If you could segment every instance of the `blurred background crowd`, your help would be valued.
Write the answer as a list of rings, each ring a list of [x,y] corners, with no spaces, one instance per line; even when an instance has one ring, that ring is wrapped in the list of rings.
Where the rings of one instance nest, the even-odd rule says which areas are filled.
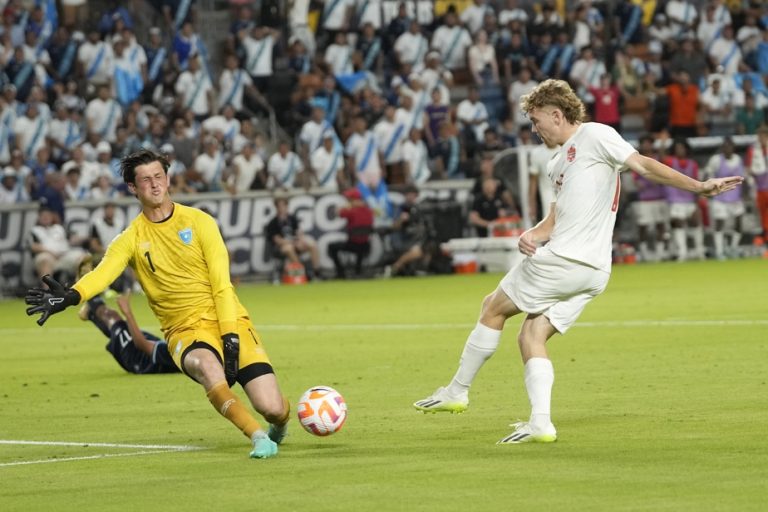
[[[568,80],[586,103],[590,119],[613,126],[642,151],[696,177],[742,173],[749,183],[723,207],[672,194],[628,174],[625,178],[617,238],[634,243],[644,260],[739,256],[739,247],[768,228],[768,180],[766,176],[768,92],[768,3],[757,0],[453,0],[437,1],[339,0],[248,1],[178,0],[0,0],[0,109],[0,205],[38,201],[62,223],[67,202],[90,200],[109,202],[127,194],[119,174],[119,158],[144,146],[168,155],[173,194],[229,193],[236,195],[256,190],[332,192],[358,191],[348,197],[372,208],[374,227],[403,225],[402,211],[389,204],[388,190],[415,191],[432,181],[476,180],[465,220],[477,236],[485,236],[494,221],[522,215],[533,222],[545,214],[549,198],[542,164],[536,161],[537,138],[518,106],[519,98],[547,77]],[[530,188],[521,190],[519,172],[531,173]],[[524,160],[504,157],[524,149]]]

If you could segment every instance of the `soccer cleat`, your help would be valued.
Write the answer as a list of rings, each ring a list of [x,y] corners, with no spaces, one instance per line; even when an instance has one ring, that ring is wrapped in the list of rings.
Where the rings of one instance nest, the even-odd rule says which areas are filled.
[[[278,445],[263,431],[259,430],[253,434],[252,438],[253,444],[253,449],[250,453],[250,458],[258,458],[260,459],[272,457],[278,454]]]
[[[272,441],[278,445],[280,445],[286,436],[287,434],[287,423],[280,426],[272,425],[271,423],[268,432],[268,436]]]
[[[444,387],[440,387],[430,396],[424,399],[418,401],[413,404],[414,408],[425,413],[448,412],[455,414],[462,413],[468,408],[468,394],[466,391],[457,396],[451,396]]]
[[[554,425],[550,424],[543,429],[535,427],[528,422],[518,422],[510,425],[515,430],[497,442],[497,444],[517,444],[533,442],[542,443],[551,443],[557,441],[557,434]]]

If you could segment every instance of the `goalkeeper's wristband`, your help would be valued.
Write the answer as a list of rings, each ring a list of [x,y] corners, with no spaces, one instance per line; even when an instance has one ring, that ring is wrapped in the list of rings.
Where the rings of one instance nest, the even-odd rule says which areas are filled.
[[[68,288],[64,294],[64,306],[67,307],[77,305],[81,302],[81,296],[79,292],[72,288]]]

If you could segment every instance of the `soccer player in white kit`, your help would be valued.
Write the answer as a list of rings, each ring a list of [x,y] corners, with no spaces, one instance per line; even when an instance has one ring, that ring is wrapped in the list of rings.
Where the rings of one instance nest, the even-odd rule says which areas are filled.
[[[467,409],[469,388],[483,364],[497,350],[505,320],[519,313],[525,313],[518,340],[524,366],[525,384],[531,406],[530,421],[513,424],[514,431],[500,440],[498,444],[514,444],[528,442],[553,442],[558,437],[550,413],[551,392],[554,381],[553,366],[547,355],[546,342],[555,333],[565,333],[575,322],[586,304],[606,288],[611,268],[611,243],[620,192],[620,171],[628,168],[654,181],[709,197],[733,189],[742,183],[743,177],[714,178],[703,182],[692,179],[653,159],[641,155],[612,128],[603,124],[583,122],[585,111],[584,104],[565,81],[549,79],[543,82],[521,99],[521,107],[531,120],[534,130],[546,144],[559,146],[559,150],[547,167],[548,173],[554,183],[556,196],[549,214],[520,237],[519,250],[527,257],[504,277],[496,290],[484,299],[479,320],[467,339],[460,361],[458,370],[448,386],[439,388],[430,396],[413,404],[416,409],[426,412],[462,412]]]

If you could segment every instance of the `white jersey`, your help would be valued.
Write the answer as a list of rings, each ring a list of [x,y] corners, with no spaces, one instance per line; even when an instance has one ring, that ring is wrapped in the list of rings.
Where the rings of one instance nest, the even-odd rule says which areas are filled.
[[[312,152],[310,158],[310,165],[315,174],[318,182],[318,186],[325,189],[336,191],[338,190],[338,183],[336,178],[339,172],[343,171],[344,163],[344,156],[341,147],[335,144],[330,152],[323,146],[319,147]]]
[[[259,39],[248,37],[244,38],[243,43],[246,53],[245,68],[252,76],[257,77],[271,76],[273,73],[273,53],[275,41],[271,34]]]
[[[530,161],[529,174],[535,176],[537,180],[537,187],[542,206],[544,216],[546,216],[550,209],[551,203],[555,201],[555,193],[553,183],[547,172],[547,167],[554,155],[558,152],[558,148],[548,148],[545,144],[541,144],[533,149],[530,154]]]
[[[409,139],[404,142],[402,151],[403,155],[403,160],[407,163],[409,171],[410,177],[414,184],[420,185],[424,183],[429,179],[431,172],[428,165],[429,159],[427,148],[423,141],[419,140],[416,143]]]
[[[352,158],[354,166],[354,172],[358,180],[370,188],[377,187],[381,179],[382,172],[377,151],[377,145],[375,137],[371,131],[367,131],[363,134],[353,133],[347,141],[345,149],[345,154]]]
[[[309,120],[303,125],[299,135],[299,139],[303,144],[307,146],[309,155],[321,146],[325,135],[329,131],[333,133],[334,139],[335,141],[337,138],[333,125],[326,120],[322,120],[319,124],[313,120]]]
[[[193,73],[188,70],[180,74],[175,86],[175,90],[181,99],[183,108],[186,109],[191,109],[196,116],[200,116],[209,114],[209,108],[208,95],[213,89],[208,73],[201,69]]]
[[[356,13],[357,25],[361,27],[368,23],[372,25],[374,29],[379,30],[382,24],[382,9],[381,0],[356,0]]]
[[[610,272],[612,239],[620,191],[620,171],[624,169],[624,163],[636,150],[611,127],[597,123],[583,123],[572,137],[565,142],[548,165],[548,170],[556,192],[555,222],[548,246],[553,253],[559,256],[581,262],[606,272]]]
[[[325,0],[321,17],[323,27],[328,30],[339,30],[343,29],[345,21],[349,21],[346,18],[347,12],[350,7],[354,7],[355,0]]]
[[[193,164],[193,168],[199,173],[204,181],[209,187],[214,188],[221,182],[226,166],[225,154],[221,151],[216,151],[212,157],[206,151],[198,155]]]
[[[238,68],[234,70],[226,69],[222,72],[219,81],[219,88],[218,105],[220,109],[226,105],[230,105],[238,112],[242,110],[243,106],[243,94],[245,88],[253,85],[252,78],[242,69]]]
[[[284,157],[280,152],[275,152],[269,159],[267,165],[267,170],[269,174],[270,188],[280,187],[285,188],[293,188],[297,174],[303,171],[303,165],[300,157],[295,153],[289,150]]]
[[[374,126],[373,131],[378,144],[378,149],[381,153],[386,165],[394,164],[403,160],[402,153],[402,143],[409,136],[408,127],[410,119],[406,111],[402,109],[397,109],[394,121],[391,122],[384,118]]]
[[[400,35],[395,42],[394,49],[398,56],[401,62],[410,63],[416,71],[423,66],[424,59],[427,53],[429,46],[427,39],[420,33],[414,34],[408,31]]]
[[[229,182],[234,188],[236,192],[245,192],[249,190],[255,179],[258,173],[264,169],[264,163],[260,156],[253,154],[249,160],[244,155],[240,154],[235,156],[232,163],[237,173],[231,175]]]
[[[117,126],[122,122],[122,109],[115,99],[109,98],[105,101],[95,97],[86,107],[85,114],[89,130],[97,132],[103,139],[109,142],[115,142]]]
[[[445,25],[439,27],[433,34],[431,46],[435,50],[439,52],[444,66],[449,69],[458,69],[466,67],[466,53],[468,49],[472,44],[472,40],[467,30],[458,25],[451,27]]]

